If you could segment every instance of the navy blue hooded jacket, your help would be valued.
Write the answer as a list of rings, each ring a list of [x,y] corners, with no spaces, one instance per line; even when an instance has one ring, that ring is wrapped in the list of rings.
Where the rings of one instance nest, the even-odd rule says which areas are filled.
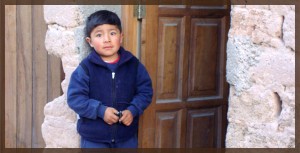
[[[138,59],[129,52],[120,47],[119,51],[120,59],[114,72],[113,72],[94,50],[85,58],[72,74],[68,88],[67,99],[69,107],[75,111],[80,117],[77,123],[77,131],[85,139],[96,142],[117,142],[126,140],[137,134],[138,122],[139,117],[151,102],[153,93],[152,84],[150,77],[144,66],[140,63]],[[104,117],[104,113],[107,107],[112,107],[120,111],[127,109],[131,112],[134,118],[130,126],[127,126],[121,123],[116,123],[112,125],[107,124],[103,119]]]

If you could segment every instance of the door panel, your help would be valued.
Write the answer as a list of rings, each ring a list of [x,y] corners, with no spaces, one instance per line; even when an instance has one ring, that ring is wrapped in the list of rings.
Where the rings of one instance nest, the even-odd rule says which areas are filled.
[[[176,99],[180,96],[178,94],[179,86],[179,75],[178,68],[180,63],[179,61],[180,53],[182,52],[181,45],[184,37],[181,35],[181,31],[185,28],[182,26],[183,20],[182,18],[159,18],[159,25],[158,30],[160,34],[158,37],[158,52],[161,54],[158,54],[157,81],[157,95],[158,103],[164,99]]]
[[[188,96],[191,100],[191,98],[202,98],[202,99],[223,97],[223,89],[222,87],[224,83],[223,81],[224,77],[224,66],[221,64],[224,63],[225,58],[224,54],[225,50],[223,48],[225,42],[224,39],[226,39],[224,31],[226,19],[225,17],[221,18],[213,19],[195,18],[191,19],[191,35],[189,65],[189,89]]]
[[[218,58],[217,60],[217,55],[219,46],[218,35],[219,28],[218,20],[201,19],[197,18],[193,18],[191,21],[191,34],[190,38],[191,42],[190,49],[190,62],[189,93],[189,97],[201,96],[216,95],[217,93],[217,88],[216,69]]]
[[[182,122],[182,115],[183,110],[178,110],[178,111],[158,112],[156,114],[156,132],[157,130],[155,137],[155,147],[158,148],[164,147],[171,148],[179,148],[180,146],[181,135],[182,131],[181,130],[183,125],[181,124]]]
[[[186,147],[189,148],[212,147],[216,146],[217,140],[213,138],[215,138],[217,134],[218,127],[217,126],[221,123],[218,123],[218,109],[220,108],[214,108],[210,109],[202,109],[190,110],[188,111],[187,120],[187,136]]]
[[[146,16],[143,20],[142,39],[142,61],[146,67],[150,75],[153,84],[154,94],[151,105],[146,109],[140,120],[139,131],[139,147],[148,148],[188,148],[211,147],[225,147],[225,136],[227,120],[228,86],[225,80],[225,64],[226,58],[225,54],[229,20],[229,7],[222,7],[218,6],[214,7],[180,5],[180,6],[165,5],[156,6],[146,5]]]

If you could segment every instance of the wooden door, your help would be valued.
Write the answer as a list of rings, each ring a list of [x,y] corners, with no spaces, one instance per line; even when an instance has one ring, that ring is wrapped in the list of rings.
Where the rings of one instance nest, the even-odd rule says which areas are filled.
[[[227,122],[228,86],[225,79],[226,49],[227,36],[229,25],[229,6],[204,6],[166,5],[156,6],[146,5],[146,16],[143,21],[142,38],[142,60],[150,74],[153,82],[154,94],[152,103],[143,114],[140,121],[139,130],[139,147],[148,148],[192,148],[211,147],[216,148],[225,147],[225,137]]]
[[[43,5],[5,5],[5,148],[41,148],[45,147],[45,143],[42,137],[41,126],[44,120],[44,106],[50,101],[62,94],[61,87],[61,82],[64,77],[61,61],[59,58],[52,55],[48,55],[45,46],[45,39],[47,28],[43,14]]]

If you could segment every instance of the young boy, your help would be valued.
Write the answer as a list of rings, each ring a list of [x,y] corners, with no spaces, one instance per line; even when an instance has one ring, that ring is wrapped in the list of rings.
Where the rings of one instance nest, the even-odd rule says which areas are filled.
[[[121,46],[123,36],[122,32],[121,21],[115,13],[105,10],[101,10],[92,14],[87,18],[86,25],[86,40],[92,48],[92,52],[83,60],[73,73],[71,77],[67,95],[68,106],[75,111],[80,117],[77,123],[77,130],[81,137],[81,148],[137,148],[138,144],[137,137],[138,123],[139,117],[151,102],[153,93],[152,83],[148,73],[144,66],[139,61],[139,60]]]

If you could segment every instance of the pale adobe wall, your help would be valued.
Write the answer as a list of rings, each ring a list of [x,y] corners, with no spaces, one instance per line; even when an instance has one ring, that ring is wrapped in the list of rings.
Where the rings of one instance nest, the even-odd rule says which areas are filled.
[[[245,6],[237,5],[232,7],[231,14],[231,24],[227,46],[227,80],[230,85],[228,120],[229,121],[226,138],[226,148],[254,148],[269,147],[273,148],[282,147],[295,147],[295,6],[273,5]]]
[[[84,39],[84,26],[86,17],[98,10],[107,9],[116,12],[121,18],[121,5],[115,5],[112,6],[108,5],[68,5],[44,5],[44,17],[48,27],[45,40],[46,48],[49,54],[55,55],[61,58],[64,72],[65,74],[65,79],[61,84],[63,92],[63,95],[48,103],[44,108],[45,119],[42,125],[42,134],[46,144],[46,148],[79,148],[80,138],[76,130],[76,120],[77,122],[76,114],[67,106],[66,95],[70,77],[72,73],[78,65],[81,60],[87,55],[89,51]]]

